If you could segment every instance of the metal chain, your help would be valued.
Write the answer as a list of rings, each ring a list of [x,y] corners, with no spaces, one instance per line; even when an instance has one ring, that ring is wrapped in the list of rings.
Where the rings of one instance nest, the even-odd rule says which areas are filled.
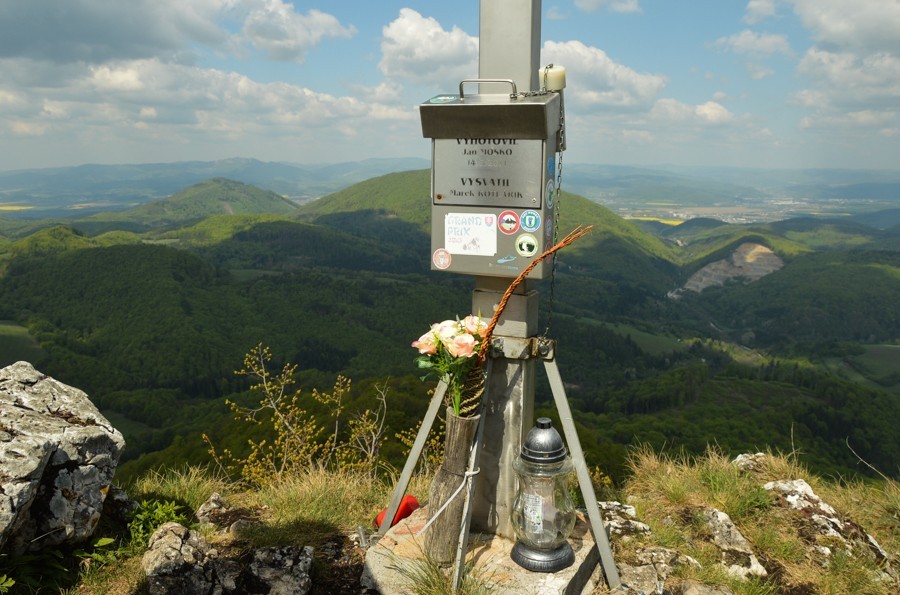
[[[560,207],[562,187],[563,157],[563,151],[562,149],[565,145],[565,120],[564,107],[561,100],[560,105],[560,127],[558,136],[556,178],[555,203],[553,207],[554,211],[554,233],[553,246],[559,241],[559,229]],[[550,286],[547,308],[547,323],[544,331],[542,337],[547,339],[551,328],[555,291],[558,254],[553,254],[553,258],[551,271]]]
[[[547,95],[556,91],[550,91],[545,88],[547,87],[542,85],[540,90],[534,91],[533,90],[527,91],[519,91],[514,94],[510,94],[510,98],[523,97],[530,97]],[[553,67],[552,63],[545,66],[544,71],[544,80],[546,80],[547,72]],[[562,112],[562,105],[561,110]]]
[[[563,157],[563,150],[566,141],[565,134],[565,115],[563,102],[561,98],[560,105],[559,132],[557,138],[557,153],[556,176],[555,203],[553,207],[554,213],[553,217],[554,221],[553,246],[559,241],[559,224],[562,183]],[[547,324],[541,337],[547,338],[549,334],[552,320],[557,264],[557,254],[553,254],[553,262],[551,270],[550,288],[547,309]],[[524,97],[540,96],[555,92],[546,89],[546,85],[542,84],[539,91],[519,92],[511,97],[519,96]],[[546,81],[547,72],[553,67],[552,63],[544,67],[544,81]]]

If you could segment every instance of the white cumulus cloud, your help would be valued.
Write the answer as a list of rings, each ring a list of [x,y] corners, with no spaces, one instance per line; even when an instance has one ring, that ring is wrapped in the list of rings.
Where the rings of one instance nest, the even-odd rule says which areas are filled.
[[[798,72],[816,85],[818,89],[827,93],[832,97],[832,103],[843,105],[858,111],[875,106],[887,104],[900,105],[900,57],[884,53],[876,53],[861,57],[855,54],[843,52],[834,52],[813,48],[805,55],[798,66]]]
[[[747,24],[756,24],[768,17],[774,16],[776,12],[775,0],[749,0],[746,9],[746,13],[743,19]]]
[[[887,52],[900,55],[900,3],[896,0],[855,0],[851,2],[844,0],[785,0],[791,4],[805,26],[812,34],[817,43],[827,46],[871,52]]]
[[[575,0],[575,6],[586,12],[595,12],[605,8],[613,12],[626,13],[640,12],[641,10],[638,0]]]
[[[895,111],[900,101],[900,3],[896,0],[858,0],[852,3],[841,0],[783,0],[791,5],[814,41],[797,65],[798,78],[805,87],[792,94],[793,101],[809,110],[800,122],[801,129],[838,129],[843,133],[871,134],[873,127],[895,128],[898,122]]]
[[[566,13],[559,8],[559,6],[554,5],[547,9],[545,16],[548,20],[562,20],[567,17]]]
[[[91,80],[93,85],[100,91],[130,91],[143,89],[144,85],[141,79],[137,69],[129,66],[121,67],[114,67],[105,65],[97,67],[91,69],[92,73]]]
[[[229,34],[218,22],[219,17],[228,6],[230,0],[129,0],[125,2],[112,2],[101,0],[67,0],[62,3],[55,0],[26,0],[0,3],[0,20],[3,30],[0,40],[0,57],[21,57],[65,63],[79,62],[102,63],[112,59],[143,58],[166,53],[173,57],[194,42],[216,47],[227,42]]]
[[[250,43],[267,53],[272,59],[299,62],[303,62],[308,51],[326,38],[350,38],[357,32],[355,27],[342,25],[335,16],[312,8],[305,14],[300,14],[295,11],[293,5],[279,0],[264,0],[252,6],[244,22],[242,32]]]
[[[542,53],[542,62],[560,64],[566,66],[570,100],[585,107],[608,107],[631,108],[650,105],[666,84],[666,78],[661,75],[640,73],[611,59],[603,50],[586,45],[580,41],[557,42],[546,41]]]
[[[694,107],[694,112],[699,119],[707,123],[716,124],[727,122],[733,119],[734,115],[722,105],[714,101],[709,101]]]
[[[729,50],[739,54],[748,54],[763,55],[780,54],[791,55],[790,43],[784,35],[758,33],[745,29],[739,33],[726,37],[720,37],[713,43],[717,47]]]
[[[870,110],[861,110],[863,111],[851,112],[848,115],[850,120],[859,125],[878,127],[891,123],[895,120],[896,112],[887,110],[882,111]]]
[[[455,26],[449,31],[444,29],[436,19],[424,16],[412,9],[402,8],[397,19],[384,27],[381,45],[382,55],[379,68],[385,76],[401,79],[409,78],[422,82],[436,84],[446,87],[447,81],[457,81],[478,76],[478,39]]]
[[[650,111],[650,117],[663,123],[682,124],[706,124],[715,125],[728,123],[735,119],[735,115],[717,101],[708,101],[699,105],[693,105],[670,98],[663,98],[656,102]]]
[[[672,122],[682,122],[692,118],[695,112],[694,108],[687,104],[672,98],[663,98],[655,103],[650,112],[650,116],[655,119]]]

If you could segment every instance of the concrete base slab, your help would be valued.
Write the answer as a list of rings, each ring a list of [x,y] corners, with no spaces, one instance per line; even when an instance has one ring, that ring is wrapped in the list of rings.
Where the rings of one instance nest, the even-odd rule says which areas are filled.
[[[589,593],[600,584],[605,584],[599,562],[599,554],[594,542],[589,522],[579,513],[574,530],[569,540],[575,554],[575,564],[557,573],[535,573],[519,567],[509,556],[515,542],[493,535],[471,535],[469,542],[467,560],[474,564],[476,575],[492,588],[491,592],[497,595],[580,595]],[[428,509],[420,508],[388,531],[378,542],[371,545],[367,551],[362,581],[364,585],[385,595],[411,594],[409,568],[424,561],[424,535],[417,538],[415,535],[429,519]]]

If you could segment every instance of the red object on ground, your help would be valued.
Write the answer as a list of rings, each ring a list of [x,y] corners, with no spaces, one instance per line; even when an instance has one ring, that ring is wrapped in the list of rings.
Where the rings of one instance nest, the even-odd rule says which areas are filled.
[[[402,499],[396,514],[390,526],[392,527],[398,523],[401,520],[407,517],[420,506],[416,498],[410,495],[405,495]],[[376,528],[380,528],[385,516],[387,512],[387,507],[376,516],[373,522]]]

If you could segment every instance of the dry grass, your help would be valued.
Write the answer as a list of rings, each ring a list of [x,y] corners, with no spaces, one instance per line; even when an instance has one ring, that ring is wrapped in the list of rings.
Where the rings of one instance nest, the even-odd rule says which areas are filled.
[[[266,509],[265,523],[247,535],[256,546],[301,543],[316,546],[321,539],[339,533],[353,532],[358,525],[372,531],[374,515],[389,501],[392,488],[379,479],[372,479],[368,474],[347,472],[337,473],[322,469],[314,468],[305,473],[288,477],[281,481],[263,487],[253,494],[252,502]]]
[[[830,482],[812,475],[798,463],[795,456],[766,453],[753,472],[742,472],[718,450],[712,448],[703,456],[657,454],[646,447],[635,451],[630,460],[631,477],[623,489],[628,501],[637,508],[639,519],[651,526],[651,537],[623,543],[615,543],[617,559],[633,558],[635,549],[647,545],[657,545],[671,548],[693,557],[701,563],[703,569],[679,568],[671,585],[688,578],[728,586],[737,594],[800,593],[888,595],[900,586],[884,582],[874,556],[858,546],[851,556],[838,547],[827,561],[814,553],[814,545],[837,546],[838,542],[812,534],[801,514],[776,505],[773,496],[761,487],[769,481],[804,478],[822,500],[833,506],[843,520],[851,519],[875,537],[893,560],[897,560],[900,518],[898,483],[887,478],[880,482]],[[699,509],[712,507],[727,513],[751,544],[757,556],[769,572],[768,578],[741,581],[728,576],[717,562],[719,553],[709,542],[708,530],[698,517]]]
[[[710,450],[702,457],[658,455],[648,448],[641,448],[634,452],[629,463],[632,475],[624,490],[627,497],[638,509],[639,517],[646,520],[661,520],[679,515],[684,511],[700,507],[714,507],[726,513],[737,523],[741,520],[753,516],[770,507],[772,503],[771,497],[756,479],[743,473],[731,463],[730,459],[716,450]]]
[[[152,499],[175,501],[193,512],[215,492],[220,493],[231,506],[252,512],[259,524],[253,524],[240,533],[240,539],[221,533],[213,533],[207,528],[204,535],[223,554],[236,555],[246,548],[278,545],[311,545],[317,549],[327,543],[339,540],[362,526],[370,533],[374,530],[372,522],[376,514],[387,504],[393,489],[393,480],[374,479],[364,473],[336,472],[315,468],[251,491],[242,491],[208,468],[190,467],[148,473],[127,489],[132,500]],[[66,592],[79,595],[134,595],[144,592],[140,562],[142,554],[124,556],[113,564],[82,569],[79,584]],[[408,491],[423,500],[428,491],[430,478],[416,477],[412,481]]]
[[[454,594],[450,569],[443,568],[423,551],[421,559],[413,560],[397,560],[396,567],[398,573],[407,590],[414,595],[487,595],[495,590],[493,577],[477,566],[473,560],[467,560],[458,589]]]
[[[114,566],[82,571],[80,585],[69,591],[74,595],[134,595],[141,593],[143,577],[140,565],[141,561],[140,557],[130,557],[117,562]]]
[[[824,483],[819,486],[817,493],[838,511],[847,515],[873,535],[882,547],[896,558],[900,555],[900,483],[888,478],[884,478],[880,481],[843,481],[839,483]]]
[[[635,450],[630,460],[631,477],[623,488],[623,499],[636,507],[639,519],[652,527],[651,536],[611,540],[617,563],[634,561],[637,549],[653,545],[671,548],[698,560],[703,568],[678,567],[666,586],[671,589],[687,579],[726,586],[739,595],[773,595],[777,593],[886,595],[900,591],[879,579],[881,572],[873,557],[857,549],[851,556],[836,547],[827,561],[813,552],[813,545],[836,545],[825,538],[813,536],[799,513],[779,506],[772,495],[760,487],[770,480],[802,478],[846,520],[851,518],[873,536],[895,561],[897,557],[900,537],[900,489],[895,481],[886,478],[880,482],[844,481],[833,482],[813,476],[790,455],[767,453],[753,472],[742,472],[724,455],[713,448],[701,456],[658,454],[647,448]],[[337,535],[348,535],[361,525],[371,532],[373,516],[385,506],[392,492],[393,480],[374,480],[364,474],[338,473],[316,468],[250,492],[238,490],[207,470],[193,468],[147,475],[133,486],[132,498],[151,497],[176,500],[197,508],[213,491],[221,492],[232,505],[257,510],[261,523],[243,535],[239,543],[216,543],[226,549],[273,545],[322,545]],[[719,563],[720,552],[710,542],[709,530],[698,513],[707,506],[726,512],[753,546],[754,552],[769,572],[768,578],[743,581],[730,577]],[[120,595],[140,593],[139,555],[106,567],[86,571],[78,587],[69,591],[79,595]],[[449,583],[443,571],[427,562],[403,569],[414,592],[428,595],[448,593]],[[484,593],[489,583],[474,572],[464,588],[466,593]],[[431,479],[416,477],[409,492],[424,500]],[[212,539],[224,540],[220,533]]]
[[[191,466],[193,467],[165,469],[161,471],[151,471],[139,478],[126,490],[132,500],[139,502],[144,499],[172,500],[186,507],[193,512],[215,492],[222,494],[231,490],[231,483],[221,475],[206,467]]]

